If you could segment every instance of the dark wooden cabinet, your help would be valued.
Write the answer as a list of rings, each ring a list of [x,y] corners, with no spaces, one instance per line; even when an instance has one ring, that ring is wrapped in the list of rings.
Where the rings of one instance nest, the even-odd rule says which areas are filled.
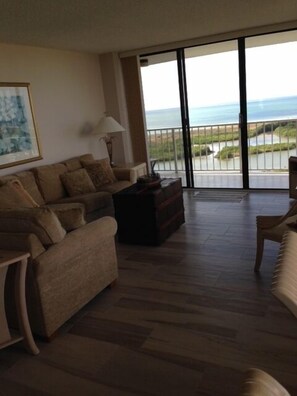
[[[184,216],[183,193],[180,179],[162,179],[160,188],[152,189],[148,189],[135,184],[113,195],[115,210],[115,216],[118,223],[118,238],[119,242],[135,244],[152,245],[159,245],[181,225],[185,221]]]
[[[293,157],[293,156],[289,158],[289,194],[290,198],[292,198],[297,199],[297,157]]]

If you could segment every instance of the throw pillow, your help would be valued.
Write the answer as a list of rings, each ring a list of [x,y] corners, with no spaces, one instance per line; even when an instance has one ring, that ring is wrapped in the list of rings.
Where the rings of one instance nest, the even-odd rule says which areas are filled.
[[[115,177],[113,172],[108,158],[106,158],[101,160],[97,160],[93,162],[88,163],[84,166],[89,175],[94,185],[97,190],[104,185],[113,183],[117,181],[116,177]]]
[[[39,206],[33,199],[28,192],[24,189],[22,185],[19,181],[15,179],[7,183],[0,187],[0,209],[8,209],[27,208],[31,208]]]
[[[63,228],[68,232],[81,227],[86,224],[85,217],[85,208],[83,204],[79,203],[68,203],[64,204],[51,204],[46,206],[51,209],[57,216]]]
[[[96,189],[91,179],[86,170],[84,168],[71,172],[66,172],[60,176],[63,184],[70,197],[71,196],[75,196],[93,192],[96,192]]]

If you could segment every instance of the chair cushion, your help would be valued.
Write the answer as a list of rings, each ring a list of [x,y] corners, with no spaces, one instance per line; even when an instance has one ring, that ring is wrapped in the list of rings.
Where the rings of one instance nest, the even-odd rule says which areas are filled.
[[[95,186],[96,190],[98,190],[104,185],[113,183],[117,180],[116,179],[113,172],[108,158],[105,158],[105,159],[93,161],[94,162],[88,162],[84,161],[85,170],[86,169]]]
[[[68,172],[61,175],[61,179],[64,186],[70,197],[85,194],[97,191],[91,179],[86,170],[83,168],[72,172]]]
[[[277,242],[281,242],[283,237],[284,233],[290,230],[290,228],[289,224],[291,223],[295,223],[297,220],[297,214],[293,216],[289,217],[284,221],[280,224],[274,227],[267,229],[265,229],[262,231],[264,238]]]

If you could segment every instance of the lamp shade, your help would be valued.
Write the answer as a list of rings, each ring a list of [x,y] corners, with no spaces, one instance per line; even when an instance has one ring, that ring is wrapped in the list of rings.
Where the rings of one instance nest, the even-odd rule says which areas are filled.
[[[96,127],[93,129],[92,134],[100,135],[103,136],[107,134],[108,133],[112,133],[124,131],[126,130],[112,117],[110,116],[103,116],[100,120]]]

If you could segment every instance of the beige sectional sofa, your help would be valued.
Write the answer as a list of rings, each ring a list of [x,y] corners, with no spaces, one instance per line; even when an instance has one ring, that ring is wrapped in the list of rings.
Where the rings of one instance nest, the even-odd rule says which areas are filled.
[[[26,291],[29,317],[33,333],[48,338],[52,336],[62,324],[102,290],[115,281],[117,277],[117,261],[114,238],[118,226],[113,216],[112,193],[130,185],[129,170],[120,169],[118,176],[121,180],[114,178],[113,182],[102,186],[99,191],[94,191],[70,197],[61,181],[66,173],[72,176],[78,169],[84,169],[83,163],[94,162],[92,155],[88,154],[56,164],[43,166],[12,175],[0,177],[0,249],[5,249],[29,251],[31,255],[27,273]],[[7,314],[12,324],[14,320],[14,308],[10,303],[13,299],[8,297],[13,291],[12,273],[8,275],[7,299]]]
[[[92,154],[87,154],[70,159],[60,163],[36,167],[28,171],[21,172],[0,178],[0,185],[16,177],[22,184],[36,202],[40,205],[50,204],[79,202],[83,204],[85,208],[85,214],[87,222],[94,220],[103,216],[113,215],[114,213],[112,197],[111,193],[118,191],[131,185],[129,171],[125,169],[119,169],[114,171],[119,179],[111,183],[103,185],[98,191],[90,193],[73,196],[68,195],[61,180],[61,175],[70,172],[74,172],[83,168],[83,162],[95,161]]]

